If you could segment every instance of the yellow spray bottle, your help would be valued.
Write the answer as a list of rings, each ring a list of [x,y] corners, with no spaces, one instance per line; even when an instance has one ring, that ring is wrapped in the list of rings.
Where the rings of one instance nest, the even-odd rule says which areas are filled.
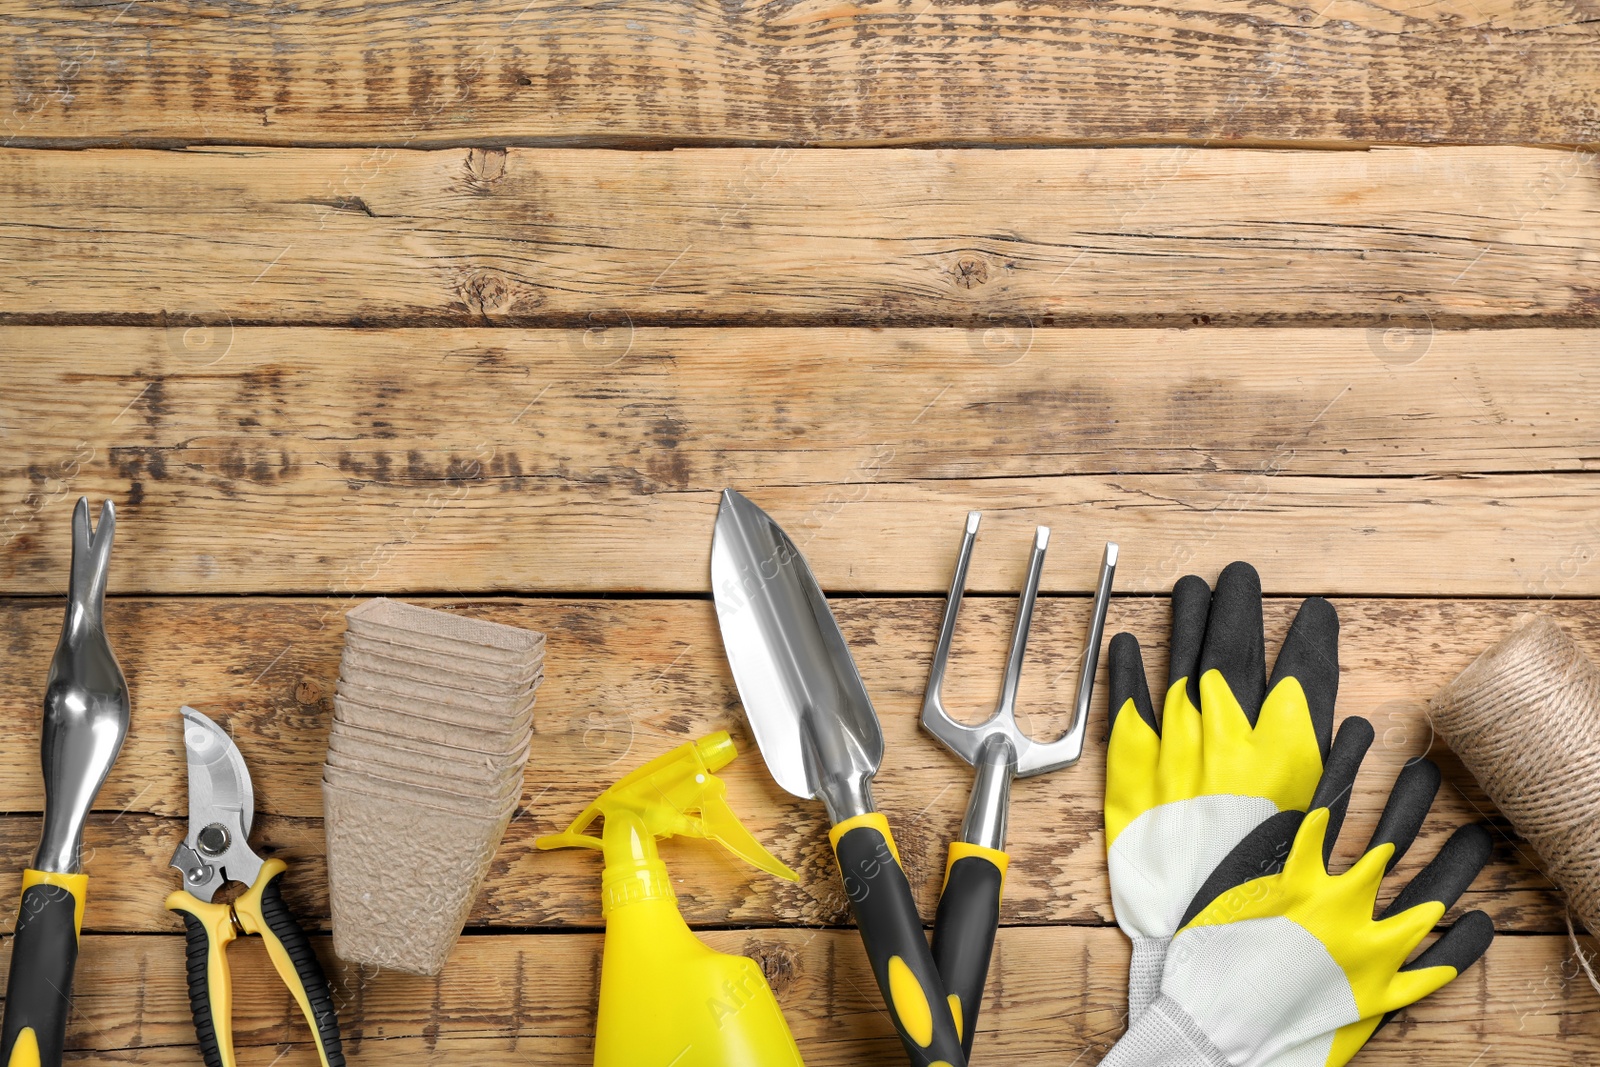
[[[738,755],[727,732],[718,732],[669,752],[627,775],[603,793],[564,832],[537,840],[540,850],[576,847],[603,850],[602,909],[606,926],[594,1060],[596,1067],[803,1067],[801,1056],[761,969],[747,957],[717,953],[696,938],[682,918],[655,840],[676,835],[709,838],[764,871],[793,881],[799,877],[758,843],[727,805],[725,784],[713,774]],[[601,838],[583,832],[601,815],[605,820]]]

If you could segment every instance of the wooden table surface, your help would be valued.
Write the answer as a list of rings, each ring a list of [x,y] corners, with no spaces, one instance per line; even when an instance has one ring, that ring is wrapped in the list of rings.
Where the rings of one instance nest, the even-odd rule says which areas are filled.
[[[187,702],[229,724],[257,780],[256,844],[291,862],[290,903],[324,934],[328,923],[319,781],[347,607],[380,593],[542,630],[550,639],[528,790],[452,963],[437,981],[345,966],[320,935],[353,1065],[582,1065],[591,1056],[601,925],[595,857],[533,850],[608,781],[689,738],[729,728],[745,753],[726,772],[735,809],[803,881],[782,884],[696,841],[664,845],[686,916],[714,946],[760,960],[812,1067],[901,1064],[828,856],[823,811],[777,790],[744,727],[709,601],[708,550],[719,489],[740,487],[794,532],[828,591],[881,715],[889,746],[877,787],[928,918],[971,779],[914,722],[964,512],[987,511],[946,698],[975,715],[992,706],[1032,526],[1055,529],[1020,702],[1040,736],[1063,728],[1100,544],[1123,545],[1110,627],[1137,632],[1162,671],[1171,582],[1245,557],[1261,570],[1272,647],[1304,594],[1329,594],[1343,619],[1341,713],[1372,717],[1379,737],[1353,803],[1344,854],[1371,831],[1392,773],[1422,751],[1442,763],[1446,782],[1408,874],[1464,819],[1492,823],[1496,855],[1460,906],[1487,909],[1501,933],[1483,963],[1380,1034],[1355,1062],[1373,1067],[1590,1064],[1600,1057],[1600,998],[1579,972],[1560,896],[1426,721],[1425,700],[1528,609],[1546,610],[1600,658],[1600,11],[1593,0],[1444,0],[1414,5],[1175,0],[1157,4],[647,0],[398,0],[394,3],[0,0],[0,812],[0,896],[13,900],[40,830],[39,710],[67,578],[70,508],[80,493],[120,508],[107,621],[133,693],[133,730],[86,831],[91,890],[69,1045],[72,1064],[199,1065],[186,999],[180,924],[162,906],[187,805],[177,707]],[[1127,944],[1111,920],[1102,828],[1104,669],[1080,766],[1014,789],[1011,872],[975,1063],[1092,1065],[1122,1032]],[[304,1025],[256,946],[235,948],[236,1028],[244,1067],[314,1065]]]

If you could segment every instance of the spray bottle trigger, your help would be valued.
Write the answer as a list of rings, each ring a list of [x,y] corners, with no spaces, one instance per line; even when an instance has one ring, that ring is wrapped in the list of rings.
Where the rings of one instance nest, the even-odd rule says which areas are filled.
[[[704,784],[700,805],[705,837],[717,842],[730,851],[759,869],[775,876],[792,881],[799,881],[799,875],[767,850],[742,823],[727,802],[725,782],[713,775],[708,775]]]

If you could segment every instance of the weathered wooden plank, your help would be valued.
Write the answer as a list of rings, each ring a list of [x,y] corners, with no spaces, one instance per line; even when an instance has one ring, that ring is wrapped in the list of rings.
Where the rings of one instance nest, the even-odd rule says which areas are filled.
[[[948,584],[953,539],[968,508],[991,512],[991,542],[1014,543],[1039,523],[1072,534],[1056,540],[1042,586],[1049,592],[1081,592],[1093,581],[1103,538],[1123,545],[1119,590],[1162,593],[1187,569],[1217,570],[1229,560],[1248,557],[1263,566],[1270,592],[1314,590],[1331,595],[1600,595],[1600,571],[1593,568],[1600,480],[1590,474],[1424,479],[1302,477],[1266,469],[1254,474],[1100,476],[879,480],[874,464],[895,446],[880,441],[860,443],[861,475],[833,485],[738,484],[796,537],[825,588],[836,593],[937,592]],[[220,466],[220,474],[149,482],[142,451],[120,452],[121,468],[85,474],[66,456],[66,478],[36,470],[39,486],[12,509],[25,530],[0,551],[0,592],[47,593],[62,589],[70,545],[65,533],[74,496],[112,497],[124,510],[111,586],[124,593],[334,592],[353,596],[439,589],[524,592],[708,592],[708,552],[720,486],[654,493],[602,471],[593,483],[557,470],[549,480],[514,471],[487,434],[434,460],[406,455],[406,471],[386,481],[380,468],[337,469],[342,443],[323,454],[295,457],[269,443],[193,442],[195,459]],[[1015,588],[1015,552],[996,552],[975,565],[972,588],[985,592]],[[239,454],[253,454],[252,467],[233,467]]]
[[[351,1061],[409,1064],[574,1065],[590,1063],[601,936],[582,934],[466,937],[437,980],[364,970],[338,962],[323,948]],[[1492,1048],[1492,1063],[1521,1067],[1577,1064],[1600,1037],[1600,1011],[1564,936],[1501,937],[1474,971],[1411,1009],[1362,1051],[1361,1063],[1396,1067],[1467,1059]],[[1116,930],[1057,927],[1001,930],[976,1045],[984,1063],[1092,1062],[1120,1035],[1125,1004],[1127,944]],[[755,929],[704,933],[714,947],[761,961],[809,1065],[890,1065],[902,1062],[854,930]],[[75,1063],[189,1064],[197,1062],[183,978],[183,943],[176,937],[90,936],[81,953],[69,1043]],[[246,941],[233,948],[236,1030],[245,1067],[315,1065],[301,1020],[258,947]]]
[[[1251,5],[1239,0],[1188,0],[1160,6],[1051,3],[1018,7],[954,0],[841,6],[816,0],[731,6],[702,0],[649,4],[632,0],[600,11],[568,0],[499,0],[467,6],[422,0],[358,11],[327,1],[277,8],[234,6],[206,11],[160,5],[27,4],[11,0],[0,12],[7,49],[0,71],[9,89],[0,135],[14,143],[192,142],[414,144],[437,142],[771,142],[845,144],[960,142],[1470,142],[1567,144],[1597,141],[1593,106],[1600,79],[1594,24],[1583,8],[1550,0],[1436,4],[1399,9],[1345,2],[1314,8]]]
[[[1600,190],[1594,157],[1579,152],[1510,148],[1379,149],[1352,153],[1111,149],[1036,151],[620,151],[215,149],[183,151],[10,151],[0,154],[0,207],[8,260],[19,267],[0,278],[6,320],[373,324],[577,323],[632,321],[987,325],[991,322],[1175,324],[1334,321],[1376,325],[1509,320],[1592,321],[1600,309]]]
[[[467,429],[493,428],[500,470],[526,489],[556,475],[659,492],[737,484],[821,485],[862,479],[862,441],[886,444],[873,472],[883,480],[1032,475],[1203,472],[1395,475],[1576,471],[1600,468],[1595,433],[1575,412],[1600,407],[1600,331],[1577,329],[1446,330],[1281,328],[1180,330],[996,327],[988,329],[677,329],[626,326],[573,330],[0,327],[0,358],[7,359],[0,422],[13,444],[0,460],[0,493],[25,496],[25,479],[72,468],[117,471],[150,494],[161,481],[250,480],[330,453],[340,478],[363,485],[437,482],[468,444]]]
[[[821,806],[792,799],[771,782],[742,721],[710,604],[703,601],[429,601],[548,633],[549,648],[523,814],[512,824],[472,923],[493,926],[598,926],[598,861],[589,853],[538,853],[532,840],[566,825],[604,785],[647,759],[714,729],[731,729],[744,754],[725,771],[732,803],[767,846],[804,875],[798,886],[768,878],[698,841],[665,846],[689,920],[709,925],[835,924],[848,922],[847,904],[834,873]],[[289,891],[308,922],[326,916],[319,779],[342,632],[341,601],[253,599],[116,601],[107,618],[134,697],[133,728],[86,835],[93,886],[88,928],[107,932],[176,930],[157,893],[186,812],[185,772],[175,710],[186,701],[228,723],[249,761],[257,788],[257,845],[283,853],[301,874]],[[1525,605],[1507,601],[1342,600],[1341,712],[1366,714],[1380,732],[1346,824],[1349,852],[1368,839],[1393,776],[1407,758],[1429,751],[1448,775],[1421,845],[1404,860],[1401,877],[1420,868],[1454,824],[1490,817],[1499,833],[1496,858],[1466,898],[1510,930],[1563,931],[1561,902],[1464,771],[1427,728],[1422,702],[1507,629]],[[840,599],[834,605],[884,724],[888,752],[874,792],[892,822],[925,916],[932,917],[948,844],[959,828],[971,775],[917,728],[923,682],[942,605],[940,600]],[[1110,921],[1099,804],[1103,791],[1105,690],[1098,686],[1086,757],[1072,771],[1018,784],[1014,792],[1004,922],[1015,924]],[[21,814],[41,807],[35,709],[60,620],[58,604],[40,599],[0,603],[7,657],[0,669],[0,707],[15,709],[0,721],[0,808]],[[1040,737],[1065,728],[1085,618],[1082,598],[1048,598],[1038,605],[1020,705]],[[953,709],[992,707],[1011,620],[1010,600],[975,597],[965,608],[946,696]],[[1168,613],[1164,598],[1118,598],[1109,625],[1141,635],[1157,678],[1163,670]],[[10,899],[38,836],[37,814],[0,817],[0,899]],[[1546,606],[1592,655],[1600,656],[1600,603],[1561,600]],[[1296,602],[1272,600],[1268,612],[1268,646],[1277,647]]]
[[[704,590],[716,492],[737,484],[789,525],[832,590],[940,592],[948,579],[950,523],[972,505],[996,509],[998,529],[1039,521],[1076,531],[1092,506],[1096,534],[1125,544],[1120,589],[1163,592],[1181,570],[1247,556],[1265,562],[1269,588],[1340,593],[1595,595],[1594,442],[1589,424],[1549,397],[1593,406],[1600,335],[1584,330],[1423,332],[1396,356],[1381,333],[1361,330],[1095,331],[610,330],[517,332],[12,327],[0,332],[0,350],[11,356],[0,420],[16,444],[0,457],[0,589],[25,593],[59,591],[68,563],[67,513],[76,494],[111,497],[124,509],[112,588],[127,592],[486,590]],[[1094,537],[1057,538],[1045,588],[1083,591],[1098,559]],[[975,589],[1012,589],[1012,557],[982,553],[972,574]],[[1490,476],[1430,481],[1393,475],[1478,473]],[[1291,366],[1274,359],[1286,347],[1303,357]]]

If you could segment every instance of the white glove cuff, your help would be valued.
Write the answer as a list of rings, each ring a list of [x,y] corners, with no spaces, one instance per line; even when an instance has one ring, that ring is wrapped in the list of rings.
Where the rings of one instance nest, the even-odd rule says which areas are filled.
[[[1230,1067],[1229,1062],[1192,1019],[1176,1002],[1160,995],[1132,1022],[1124,1035],[1101,1062],[1100,1067]]]
[[[1128,988],[1128,1018],[1130,1027],[1160,995],[1163,966],[1171,939],[1163,937],[1133,937]]]

